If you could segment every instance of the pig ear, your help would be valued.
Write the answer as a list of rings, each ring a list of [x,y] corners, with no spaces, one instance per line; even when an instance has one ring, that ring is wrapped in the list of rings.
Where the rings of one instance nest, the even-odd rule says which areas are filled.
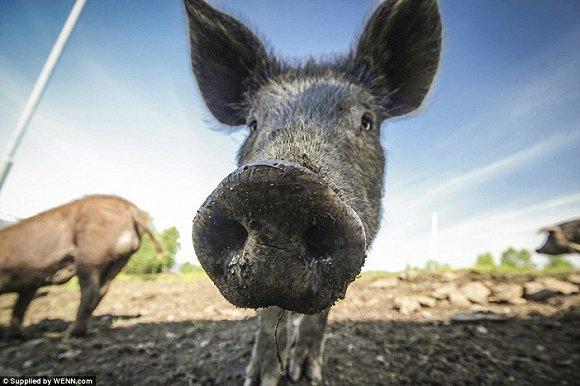
[[[386,0],[376,9],[364,29],[356,49],[356,60],[370,71],[374,80],[373,85],[383,99],[383,106],[390,116],[405,114],[419,107],[428,91],[438,66],[441,43],[441,21],[436,0]]]
[[[252,82],[265,72],[268,60],[267,52],[258,38],[253,35],[251,31],[235,19],[214,9],[201,0],[184,0],[189,22],[192,67],[205,103],[214,116],[222,123],[229,125],[238,125],[246,123],[240,107],[244,100],[245,93],[252,87]]]

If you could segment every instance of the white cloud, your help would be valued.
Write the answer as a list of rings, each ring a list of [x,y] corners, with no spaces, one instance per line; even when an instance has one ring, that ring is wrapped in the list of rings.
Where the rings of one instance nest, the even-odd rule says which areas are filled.
[[[140,90],[95,61],[85,58],[77,68],[86,85],[92,85],[92,91],[106,94],[105,103],[93,106],[88,100],[78,104],[77,98],[87,98],[91,95],[70,95],[52,94],[42,102],[23,144],[8,183],[0,198],[0,211],[25,217],[89,193],[113,193],[127,198],[152,213],[159,228],[176,225],[182,235],[180,261],[192,260],[193,252],[190,235],[193,216],[205,198],[229,172],[235,169],[234,157],[241,140],[240,135],[229,136],[210,130],[202,118],[202,111],[172,89],[169,80],[167,93],[172,97],[162,101],[155,98],[154,91]],[[403,185],[397,181],[388,181],[401,188],[391,189],[385,203],[384,225],[367,262],[367,269],[402,269],[406,264],[421,265],[429,256],[429,228],[431,211],[452,206],[464,199],[459,193],[477,186],[489,189],[498,178],[530,168],[569,146],[577,147],[580,131],[576,128],[550,136],[527,147],[514,149],[510,155],[494,160],[480,159],[480,165],[468,170],[454,169],[455,175],[445,180],[432,174],[426,184],[422,178],[410,179]],[[470,265],[478,253],[490,250],[495,253],[510,245],[534,248],[542,237],[534,232],[540,227],[580,214],[580,194],[569,194],[555,198],[544,198],[536,204],[520,207],[516,203],[502,203],[490,213],[477,212],[466,213],[452,225],[442,218],[439,243],[441,260],[458,265]],[[498,117],[493,124],[504,127],[525,116],[530,120],[536,106],[546,106],[540,98],[549,91],[558,90],[570,69],[567,65],[563,71],[534,80],[528,87],[516,90],[486,111],[486,115]],[[0,60],[0,98],[6,111],[19,110],[33,82]],[[6,120],[0,120],[0,146],[4,143],[11,129]],[[472,122],[474,129],[484,131],[490,120],[478,118]],[[549,102],[553,108],[563,101],[553,97]],[[67,111],[71,105],[80,106],[80,111]]]
[[[497,258],[504,249],[511,246],[533,250],[540,245],[543,236],[537,233],[538,229],[547,225],[555,224],[567,219],[580,215],[580,193],[575,193],[554,198],[530,206],[513,208],[507,207],[501,207],[491,213],[477,215],[451,225],[440,227],[438,244],[439,248],[439,261],[449,263],[455,266],[468,266],[473,264],[477,255],[490,250]],[[399,270],[404,268],[408,263],[415,266],[422,266],[430,257],[430,236],[426,231],[421,234],[403,234],[387,233],[380,239],[367,260],[366,269],[382,269]]]
[[[151,99],[114,75],[100,70],[98,63],[85,63],[79,70],[86,83],[106,96],[110,103],[96,106],[80,101],[81,110],[66,110],[81,98],[90,98],[90,95],[62,95],[48,92],[31,122],[28,131],[16,156],[16,161],[0,198],[0,211],[20,217],[26,217],[90,193],[115,194],[128,199],[151,213],[159,229],[175,225],[180,230],[182,248],[178,256],[179,261],[190,261],[194,256],[191,240],[191,222],[197,209],[222,178],[235,169],[234,159],[240,140],[239,134],[230,136],[209,129],[193,106],[188,110],[177,104],[177,98],[165,102],[160,110]],[[21,108],[26,83],[20,74],[6,66],[0,66],[0,83],[11,85],[6,88],[2,87],[2,98],[17,108]],[[0,144],[4,144],[12,128],[4,122],[0,128]],[[64,81],[56,77],[53,82]]]

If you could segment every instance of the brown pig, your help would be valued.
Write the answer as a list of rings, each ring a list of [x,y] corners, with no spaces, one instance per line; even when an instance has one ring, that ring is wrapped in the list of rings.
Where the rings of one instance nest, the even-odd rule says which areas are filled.
[[[36,215],[0,230],[0,294],[16,292],[18,296],[14,306],[8,336],[20,336],[23,318],[27,308],[41,286],[66,283],[76,274],[78,276],[81,292],[81,299],[76,318],[74,322],[67,331],[67,337],[84,335],[87,328],[87,320],[106,293],[112,280],[126,264],[130,257],[139,247],[142,236],[146,233],[152,238],[158,253],[162,253],[162,246],[148,225],[150,215],[124,199],[115,196],[91,195]]]
[[[580,219],[576,219],[545,228],[540,230],[541,233],[547,233],[547,238],[543,245],[535,251],[539,253],[550,255],[555,255],[573,253],[580,253]]]

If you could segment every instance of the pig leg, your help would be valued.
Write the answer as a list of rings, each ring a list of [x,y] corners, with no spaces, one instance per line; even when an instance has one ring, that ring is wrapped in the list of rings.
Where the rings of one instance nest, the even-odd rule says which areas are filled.
[[[84,280],[79,280],[81,283],[81,303],[77,314],[77,318],[67,334],[67,337],[83,335],[86,331],[87,323],[89,318],[107,292],[112,281],[127,263],[129,257],[124,257],[110,264],[101,271],[87,273],[87,275]],[[83,299],[86,299],[86,304],[83,306]],[[87,284],[83,287],[83,281]]]
[[[287,339],[287,329],[288,311],[284,311],[278,307],[269,307],[259,311],[260,326],[257,332],[250,362],[246,371],[246,378],[244,386],[276,386],[283,374],[278,355],[282,363],[284,363]],[[276,347],[276,341],[274,335],[277,326],[277,335],[278,347]]]
[[[294,328],[290,340],[290,347],[287,364],[287,373],[293,382],[298,382],[302,376],[306,376],[310,381],[312,385],[320,385],[322,376],[322,358],[324,346],[324,335],[327,319],[330,309],[329,308],[319,313],[312,315],[301,315],[296,319]]]
[[[69,338],[73,336],[83,336],[86,332],[88,319],[96,307],[100,299],[99,293],[100,287],[100,274],[99,270],[93,269],[88,269],[80,266],[77,271],[81,292],[81,299],[75,320],[68,330],[65,337]]]
[[[18,298],[14,304],[12,316],[8,333],[8,338],[13,338],[22,337],[22,329],[21,331],[24,316],[27,309],[32,300],[33,300],[38,288],[34,287],[35,288],[29,288],[22,290],[18,293]]]
[[[129,258],[129,256],[120,259],[115,261],[108,266],[102,273],[100,281],[99,296],[99,300],[97,301],[97,305],[107,292],[113,279],[116,277],[126,264]]]

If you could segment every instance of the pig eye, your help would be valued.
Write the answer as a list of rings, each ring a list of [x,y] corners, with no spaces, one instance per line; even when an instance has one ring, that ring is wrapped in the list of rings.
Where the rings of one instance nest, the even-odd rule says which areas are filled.
[[[248,128],[253,132],[257,130],[258,124],[257,120],[255,119],[251,119],[247,124]]]
[[[371,114],[364,114],[361,118],[361,129],[364,131],[369,131],[373,128],[373,124],[372,117],[369,115]]]

